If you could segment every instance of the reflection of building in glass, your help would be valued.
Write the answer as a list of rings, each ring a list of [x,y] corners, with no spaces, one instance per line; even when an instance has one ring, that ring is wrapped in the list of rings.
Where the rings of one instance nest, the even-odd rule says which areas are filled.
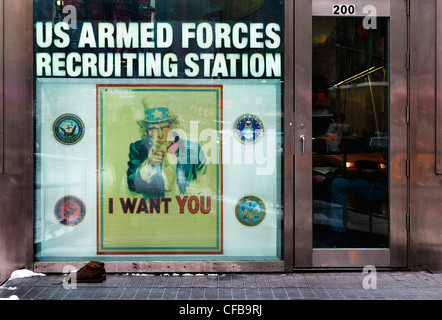
[[[389,84],[387,66],[388,39],[386,33],[387,27],[386,20],[380,20],[380,27],[376,30],[365,30],[362,26],[362,20],[358,18],[314,18],[313,39],[313,155],[313,169],[314,227],[315,231],[314,242],[316,247],[388,247],[388,192],[387,188],[388,176],[388,140],[389,106],[388,102]]]

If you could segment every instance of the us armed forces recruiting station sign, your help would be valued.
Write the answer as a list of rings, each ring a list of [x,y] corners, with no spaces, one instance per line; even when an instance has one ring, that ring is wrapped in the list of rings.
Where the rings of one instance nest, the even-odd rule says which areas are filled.
[[[231,78],[280,78],[282,70],[281,66],[282,60],[281,53],[277,52],[281,44],[280,25],[275,23],[218,23],[212,24],[207,22],[195,23],[153,23],[121,22],[117,23],[99,22],[96,27],[90,22],[85,22],[76,30],[71,30],[67,22],[36,22],[36,44],[39,50],[35,58],[37,77],[104,77],[158,77],[175,78],[183,76],[190,78],[212,77]],[[75,43],[78,51],[65,53],[65,49]],[[254,53],[245,53],[244,49],[254,51]]]
[[[195,254],[222,253],[222,181],[221,144],[222,86],[150,85],[141,86],[107,85],[97,85],[98,142],[98,253],[116,253]],[[144,118],[134,123],[123,118],[129,109],[138,104],[144,108]]]

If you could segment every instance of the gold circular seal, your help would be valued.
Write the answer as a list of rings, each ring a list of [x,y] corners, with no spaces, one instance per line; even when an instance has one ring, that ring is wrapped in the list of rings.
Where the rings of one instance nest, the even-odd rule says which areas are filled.
[[[255,226],[259,224],[264,220],[266,213],[266,209],[264,203],[260,198],[253,196],[245,196],[239,200],[236,206],[235,211],[236,217],[238,221],[242,224],[246,226]]]

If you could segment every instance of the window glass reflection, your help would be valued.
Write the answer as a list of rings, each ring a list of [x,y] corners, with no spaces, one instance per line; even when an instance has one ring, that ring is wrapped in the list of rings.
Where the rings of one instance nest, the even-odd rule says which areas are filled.
[[[389,109],[388,48],[388,19],[379,19],[377,29],[365,29],[360,18],[323,18],[315,17],[313,21],[313,148],[312,152],[313,166],[313,248],[379,248],[388,247],[388,143],[389,139],[388,118]]]
[[[222,0],[34,0],[35,114],[35,229],[36,259],[40,261],[98,259],[105,260],[282,260],[282,126],[284,2],[271,0]]]

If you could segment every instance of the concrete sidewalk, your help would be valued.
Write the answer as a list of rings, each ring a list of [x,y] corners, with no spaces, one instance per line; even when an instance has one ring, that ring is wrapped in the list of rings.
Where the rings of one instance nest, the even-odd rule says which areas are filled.
[[[76,284],[76,288],[65,288],[63,284],[64,274],[49,274],[8,280],[0,288],[0,298],[6,299],[31,300],[442,300],[442,274],[425,272],[396,272],[376,272],[376,282],[370,281],[371,286],[375,284],[376,288],[364,289],[364,279],[367,275],[360,272],[349,272],[261,274],[108,274],[106,280],[101,283]]]

